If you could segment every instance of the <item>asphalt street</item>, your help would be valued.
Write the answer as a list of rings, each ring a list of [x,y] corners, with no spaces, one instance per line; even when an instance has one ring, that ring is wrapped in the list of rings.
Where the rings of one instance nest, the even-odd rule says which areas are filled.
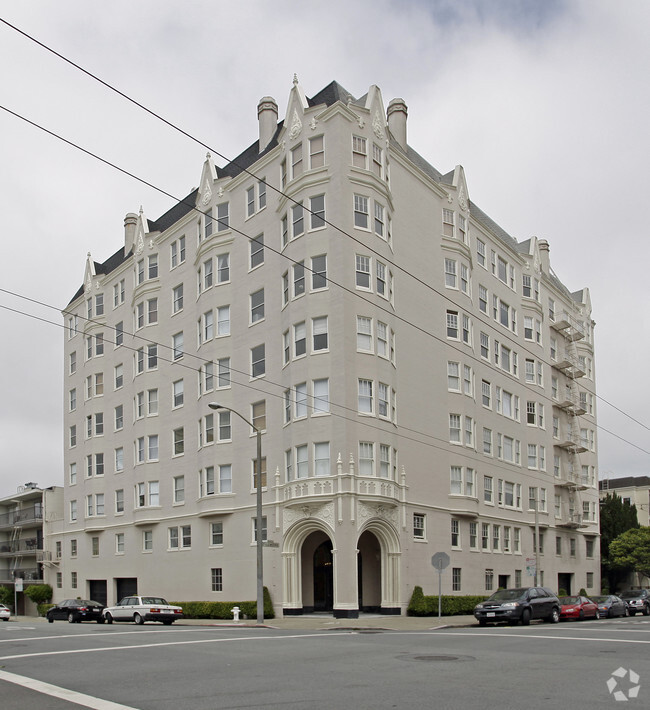
[[[331,619],[312,619],[314,628],[286,628],[281,620],[270,626],[176,623],[172,628],[159,625],[45,623],[24,618],[0,625],[0,707],[4,710],[69,710],[83,706],[100,710],[203,710],[309,708],[314,710],[340,708],[512,708],[533,710],[560,706],[577,710],[609,707],[646,708],[650,705],[650,619],[636,618],[550,624],[534,623],[527,627],[489,626],[481,629],[468,618],[451,626],[434,619],[418,620],[420,628],[409,628],[408,620],[362,619],[336,627]]]

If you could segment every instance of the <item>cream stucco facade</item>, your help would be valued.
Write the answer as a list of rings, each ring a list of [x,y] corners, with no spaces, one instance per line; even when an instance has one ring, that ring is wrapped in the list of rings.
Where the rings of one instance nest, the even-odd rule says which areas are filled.
[[[215,401],[239,412],[263,431],[264,579],[278,613],[293,614],[319,609],[354,618],[361,609],[403,614],[415,584],[432,594],[438,583],[430,558],[440,550],[451,557],[441,583],[446,594],[483,594],[502,586],[529,585],[536,508],[540,534],[540,582],[548,586],[599,591],[598,508],[593,324],[588,290],[570,292],[552,273],[546,240],[512,238],[472,202],[462,166],[442,175],[407,144],[407,107],[400,98],[386,105],[376,85],[358,100],[334,82],[309,100],[295,80],[282,123],[274,100],[266,96],[259,104],[260,139],[223,169],[206,156],[198,189],[155,222],[143,214],[127,213],[123,247],[102,264],[88,256],[82,285],[65,311],[65,523],[60,533],[62,556],[49,571],[57,597],[94,596],[111,603],[135,589],[176,600],[255,599],[255,435],[239,418],[207,407]]]

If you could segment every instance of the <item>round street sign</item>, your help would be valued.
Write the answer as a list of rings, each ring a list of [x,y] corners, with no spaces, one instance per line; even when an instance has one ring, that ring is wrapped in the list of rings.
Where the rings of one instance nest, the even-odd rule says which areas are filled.
[[[439,571],[441,571],[447,568],[450,562],[450,556],[444,552],[437,552],[432,556],[431,563],[433,567]]]

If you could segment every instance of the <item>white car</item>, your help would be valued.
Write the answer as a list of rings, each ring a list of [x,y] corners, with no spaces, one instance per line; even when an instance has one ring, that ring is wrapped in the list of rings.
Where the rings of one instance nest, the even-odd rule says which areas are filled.
[[[10,610],[8,607],[3,604],[0,604],[0,619],[3,621],[9,621],[11,615]]]
[[[106,622],[110,624],[114,621],[124,621],[142,624],[146,621],[157,621],[169,626],[175,621],[183,618],[182,607],[170,605],[164,598],[151,596],[129,596],[123,598],[116,606],[104,608],[103,614]]]

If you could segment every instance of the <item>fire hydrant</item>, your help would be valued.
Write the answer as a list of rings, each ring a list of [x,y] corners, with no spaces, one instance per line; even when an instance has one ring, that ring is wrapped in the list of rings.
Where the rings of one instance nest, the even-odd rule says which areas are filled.
[[[235,622],[239,621],[240,607],[236,606],[231,609],[231,610],[233,614],[233,619]]]

